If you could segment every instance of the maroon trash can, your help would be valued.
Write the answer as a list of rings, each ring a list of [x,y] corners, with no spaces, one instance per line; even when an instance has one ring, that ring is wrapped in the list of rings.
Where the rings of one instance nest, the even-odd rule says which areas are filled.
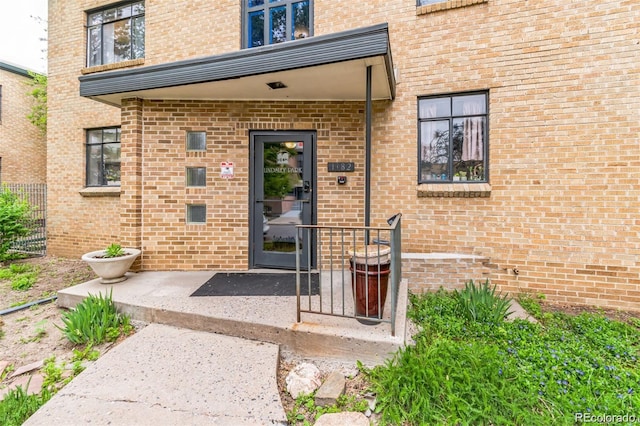
[[[382,318],[384,304],[386,300],[390,270],[390,247],[382,245],[370,245],[356,248],[356,250],[349,250],[349,254],[352,256],[350,262],[350,268],[352,280],[352,289],[354,296],[355,310],[356,316],[378,319]]]

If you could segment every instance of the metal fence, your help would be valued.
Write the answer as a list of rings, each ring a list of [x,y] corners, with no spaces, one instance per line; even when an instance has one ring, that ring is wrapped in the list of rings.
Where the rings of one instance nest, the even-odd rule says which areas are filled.
[[[401,278],[401,214],[398,213],[388,220],[389,227],[337,227],[314,225],[298,225],[298,232],[306,233],[304,240],[315,241],[317,252],[317,271],[300,271],[302,250],[298,247],[296,253],[297,321],[301,322],[301,313],[309,313],[354,318],[365,324],[385,322],[390,323],[391,334],[395,336],[395,326],[399,285]],[[310,254],[306,264],[311,264]]]
[[[31,213],[32,213],[33,228],[30,234],[15,241],[11,248],[12,251],[23,253],[34,256],[46,254],[46,184],[5,184],[3,185],[21,198],[27,201],[32,207]]]

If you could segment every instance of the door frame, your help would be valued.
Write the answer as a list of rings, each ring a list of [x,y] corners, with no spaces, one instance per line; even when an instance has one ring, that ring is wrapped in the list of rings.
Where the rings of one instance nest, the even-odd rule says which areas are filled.
[[[310,173],[311,190],[308,197],[310,201],[310,209],[309,224],[317,224],[317,218],[317,132],[313,130],[250,130],[249,135],[249,214],[248,220],[249,232],[249,268],[295,269],[295,259],[292,267],[286,267],[257,263],[256,257],[256,241],[263,236],[262,226],[257,223],[262,224],[262,218],[256,221],[255,214],[262,216],[262,206],[258,212],[258,203],[255,185],[256,179],[263,174],[257,163],[256,148],[260,137],[282,137],[283,140],[303,137],[309,139],[311,147],[309,148],[306,142],[304,150],[310,149],[308,160],[303,165],[305,173]],[[311,231],[311,237],[309,241],[304,237],[310,253],[311,263],[310,268],[314,270],[316,263],[316,233]],[[307,269],[307,264],[302,264],[301,269]],[[306,258],[301,260],[306,262]]]

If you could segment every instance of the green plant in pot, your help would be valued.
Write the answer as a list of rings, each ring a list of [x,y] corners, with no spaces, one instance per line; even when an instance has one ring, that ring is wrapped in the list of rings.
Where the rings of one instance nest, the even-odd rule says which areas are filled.
[[[99,277],[102,284],[111,284],[123,281],[127,279],[126,274],[135,260],[141,253],[140,249],[130,248],[124,248],[119,244],[113,243],[104,249],[87,253],[82,256],[82,260],[86,262]]]
[[[122,249],[121,245],[113,243],[113,244],[109,245],[105,250],[105,258],[109,258],[124,256],[126,252]]]

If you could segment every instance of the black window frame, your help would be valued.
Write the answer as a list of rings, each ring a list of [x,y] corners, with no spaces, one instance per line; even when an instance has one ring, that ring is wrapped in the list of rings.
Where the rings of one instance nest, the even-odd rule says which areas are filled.
[[[448,184],[489,183],[489,119],[490,115],[489,106],[489,90],[481,90],[479,91],[460,92],[418,97],[417,102],[417,167],[418,184]],[[448,120],[448,136],[446,170],[436,178],[427,179],[423,177],[422,123],[429,122],[442,122]],[[478,160],[460,160],[457,165],[453,153],[456,145],[452,139],[451,135],[455,135],[454,127],[455,120],[477,117],[484,118],[483,136],[482,159]],[[483,95],[485,103],[484,108],[484,113],[454,114],[453,99],[478,95]],[[433,100],[436,99],[449,99],[449,115],[440,115],[430,118],[421,117],[420,103],[424,100]],[[454,178],[458,174],[455,170],[465,171],[467,180],[458,180]],[[469,169],[468,163],[475,164]]]
[[[107,177],[106,167],[104,145],[119,144],[121,148],[121,126],[109,126],[105,127],[85,129],[85,183],[86,187],[120,187],[121,183],[115,184],[109,184]],[[100,146],[100,168],[102,172],[100,178],[101,184],[93,184],[89,182],[90,174],[90,166],[91,162],[90,153],[90,147]],[[90,143],[90,132],[102,131],[101,143]],[[111,130],[116,129],[116,141],[105,141],[105,130]],[[121,182],[121,150],[120,148],[119,169],[120,174],[118,182]]]
[[[291,5],[301,2],[305,0],[264,0],[262,5],[250,6],[251,0],[242,0],[242,44],[241,49],[265,46],[273,44],[268,42],[270,25],[267,19],[270,10],[282,6],[286,6],[286,23],[287,33],[289,36],[289,28],[291,28]],[[261,46],[249,46],[251,38],[249,35],[249,19],[250,13],[254,12],[264,10],[265,17],[263,30],[264,42]],[[308,34],[298,35],[294,34],[286,39],[286,41],[301,39],[313,36],[314,18],[313,20],[314,0],[306,0],[309,4],[308,9],[308,16],[309,20],[308,25]]]
[[[131,60],[144,58],[146,50],[145,36],[146,32],[146,20],[145,22],[146,6],[144,0],[137,0],[133,1],[127,1],[110,4],[111,5],[90,10],[86,12],[86,66],[91,67],[112,64]],[[109,24],[130,20],[129,47],[130,54],[128,59],[116,60],[114,56],[113,62],[105,62],[105,49],[104,26]],[[131,7],[142,3],[142,12],[134,14],[133,9],[128,16],[112,19],[106,16],[107,12],[128,6]],[[135,39],[132,33],[134,30],[133,19],[142,21],[143,34],[141,39],[142,55],[137,55],[134,47]],[[92,63],[91,59],[92,53],[90,46],[92,39],[92,30],[99,30],[100,42],[99,63]],[[91,23],[92,17],[96,16],[102,14],[101,22]]]

